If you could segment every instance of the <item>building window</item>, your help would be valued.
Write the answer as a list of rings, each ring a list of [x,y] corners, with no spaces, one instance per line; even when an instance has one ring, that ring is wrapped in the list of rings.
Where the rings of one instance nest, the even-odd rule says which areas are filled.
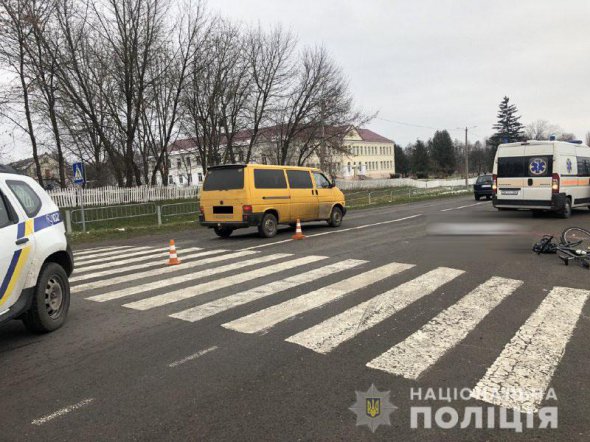
[[[192,173],[189,173],[188,176],[188,184],[192,184],[193,180],[193,176]]]
[[[174,184],[174,180],[172,175],[169,175],[168,178],[168,184],[170,185]]]
[[[186,165],[190,170],[191,166],[191,161],[190,157],[187,157],[185,161],[186,161]]]
[[[182,167],[182,161],[179,157],[177,160],[177,169],[181,169]]]
[[[179,178],[179,182],[180,184],[184,184],[184,179],[183,175],[180,175]]]
[[[198,182],[202,182],[203,180],[203,176],[201,172],[200,171],[197,175]]]

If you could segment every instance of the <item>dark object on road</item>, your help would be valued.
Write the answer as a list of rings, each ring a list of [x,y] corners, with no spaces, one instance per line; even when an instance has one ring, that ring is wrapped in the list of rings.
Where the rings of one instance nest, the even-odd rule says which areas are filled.
[[[480,175],[477,179],[474,185],[474,195],[475,199],[479,201],[481,197],[485,196],[487,200],[491,200],[493,193],[492,185],[493,183],[493,179],[492,175]]]
[[[538,254],[556,253],[566,266],[572,261],[579,263],[584,268],[590,269],[590,231],[577,227],[571,227],[562,231],[561,238],[561,242],[558,244],[553,241],[554,237],[551,235],[546,235],[538,242],[533,245],[533,251]]]

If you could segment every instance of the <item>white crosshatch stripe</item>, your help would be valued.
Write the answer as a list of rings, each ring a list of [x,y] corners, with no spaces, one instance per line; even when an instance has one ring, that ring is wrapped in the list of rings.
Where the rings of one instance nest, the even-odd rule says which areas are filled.
[[[313,291],[277,305],[273,306],[224,324],[223,327],[245,333],[256,333],[267,329],[285,320],[304,312],[317,308],[341,298],[357,290],[413,267],[413,265],[394,262],[351,277],[339,282]]]
[[[144,299],[124,305],[124,307],[139,310],[146,310],[157,307],[202,295],[206,293],[239,284],[283,271],[293,269],[300,266],[326,259],[326,256],[309,256],[275,264],[262,268],[217,280],[208,282],[195,286]],[[288,254],[278,254],[276,255],[270,255],[278,259],[292,256]]]
[[[489,368],[484,376],[472,390],[472,398],[479,399],[503,407],[526,413],[537,412],[542,400],[538,392],[546,392],[555,371],[564,353],[585,303],[590,295],[590,291],[563,287],[554,287],[537,309],[527,320]]]
[[[111,253],[118,250],[122,250],[129,249],[133,248],[133,246],[118,246],[114,247],[110,247],[86,249],[78,251],[74,251],[73,253],[76,258],[80,257],[84,257],[90,255],[94,255],[102,253]]]
[[[432,293],[439,288],[464,273],[464,271],[450,268],[441,267],[420,276],[341,313],[317,325],[292,336],[285,340],[303,346],[319,353],[328,353],[341,344],[351,339],[407,307],[407,306]]]
[[[184,262],[180,265],[168,266],[164,264],[161,268],[151,270],[137,273],[130,275],[125,275],[104,280],[85,283],[72,287],[72,290],[79,294],[83,290],[88,290],[100,288],[104,290],[111,289],[118,284],[135,281],[150,277],[177,273],[185,270],[192,269],[219,262],[239,258],[259,253],[254,251],[241,251],[223,255],[211,257],[195,261]],[[161,281],[167,281],[166,278]]]
[[[421,374],[438,361],[450,350],[457,345],[503,300],[522,285],[524,281],[497,277],[493,277],[480,285],[456,303],[442,312],[409,337],[368,363],[367,367],[374,368],[411,379],[417,379]]]
[[[233,308],[247,303],[283,292],[291,288],[318,280],[336,273],[350,269],[365,263],[366,261],[349,259],[325,266],[278,281],[274,281],[267,284],[244,291],[204,304],[170,315],[171,317],[191,322],[195,322]]]
[[[160,247],[143,247],[139,248],[135,248],[133,252],[129,253],[125,251],[119,251],[115,253],[99,257],[97,256],[93,256],[87,259],[81,259],[75,261],[77,267],[82,268],[91,264],[101,263],[108,259],[116,260],[119,259],[123,259],[143,255],[148,255],[151,253],[155,253],[163,251],[164,249]]]
[[[106,276],[111,277],[123,273],[158,266],[166,265],[168,256],[168,252],[158,255],[152,255],[146,259],[146,257],[136,258],[119,262],[107,263],[101,265],[97,265],[96,269],[92,268],[87,268],[83,269],[84,273],[69,278],[71,283],[78,282],[99,277]],[[183,254],[180,260],[186,260],[228,252],[226,249],[213,249],[204,251],[200,248],[197,247],[189,249],[185,249]],[[135,262],[139,262],[139,264],[132,264]],[[190,253],[194,251],[195,253]]]

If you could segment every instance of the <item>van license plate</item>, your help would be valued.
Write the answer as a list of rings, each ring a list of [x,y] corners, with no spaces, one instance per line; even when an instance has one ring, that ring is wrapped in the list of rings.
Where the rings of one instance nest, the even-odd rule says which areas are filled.
[[[502,195],[518,195],[519,193],[519,191],[517,190],[504,190],[506,191],[502,191]]]

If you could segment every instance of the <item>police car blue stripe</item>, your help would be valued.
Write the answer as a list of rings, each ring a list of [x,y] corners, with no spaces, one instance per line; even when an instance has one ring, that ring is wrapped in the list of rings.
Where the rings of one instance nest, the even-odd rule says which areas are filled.
[[[11,279],[13,275],[23,249],[19,249],[14,252],[12,259],[5,276],[0,287],[0,301],[2,300],[5,294]]]
[[[34,219],[34,231],[36,232],[60,223],[62,222],[61,213],[58,211],[52,213],[41,216]]]
[[[25,222],[23,222],[19,224],[17,230],[17,239],[24,237],[25,233]]]

